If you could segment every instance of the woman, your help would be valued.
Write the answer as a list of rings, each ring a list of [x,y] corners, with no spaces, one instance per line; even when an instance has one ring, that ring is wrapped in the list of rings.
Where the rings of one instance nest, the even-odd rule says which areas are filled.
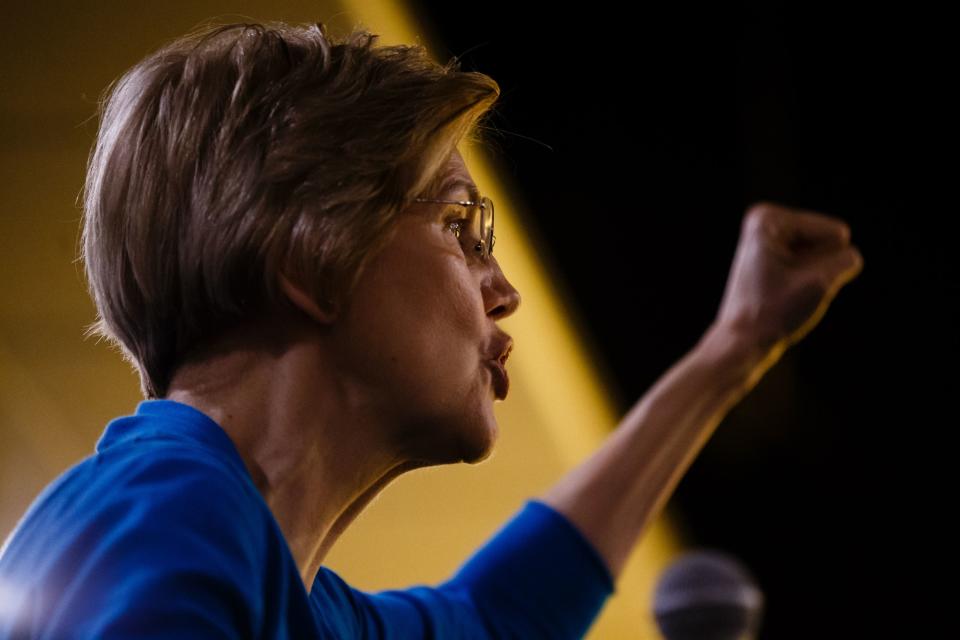
[[[84,192],[83,258],[99,317],[92,330],[114,342],[139,373],[144,397],[135,414],[111,421],[91,456],[66,472],[37,498],[0,551],[0,582],[11,596],[0,617],[0,637],[488,637],[582,637],[612,592],[630,551],[722,417],[784,352],[818,322],[835,293],[863,267],[842,221],[763,202],[748,211],[721,309],[700,343],[641,399],[596,453],[519,513],[444,584],[370,594],[353,589],[321,563],[337,539],[376,494],[403,472],[425,466],[486,459],[497,434],[491,403],[508,393],[505,365],[513,342],[495,323],[516,311],[521,300],[494,258],[493,203],[481,197],[457,149],[497,99],[499,88],[489,77],[431,63],[421,47],[378,47],[365,31],[334,42],[321,26],[270,25],[210,26],[177,40],[139,63],[108,91]]]

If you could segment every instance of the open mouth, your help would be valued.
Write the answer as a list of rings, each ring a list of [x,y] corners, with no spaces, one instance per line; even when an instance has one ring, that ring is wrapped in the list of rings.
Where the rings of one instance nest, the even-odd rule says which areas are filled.
[[[494,387],[495,397],[501,401],[505,399],[509,390],[509,376],[500,361],[490,361],[489,363],[492,376],[492,383]]]

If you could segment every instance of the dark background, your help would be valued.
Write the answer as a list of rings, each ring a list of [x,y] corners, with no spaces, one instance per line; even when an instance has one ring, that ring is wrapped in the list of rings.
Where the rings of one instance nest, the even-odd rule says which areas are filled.
[[[955,37],[944,14],[914,5],[851,5],[779,1],[758,9],[634,7],[630,14],[605,6],[567,10],[552,4],[536,10],[517,2],[488,2],[468,15],[455,3],[422,0],[415,10],[465,70],[487,73],[503,91],[486,135],[504,179],[524,201],[530,227],[611,374],[622,413],[695,343],[718,309],[745,211],[753,202],[769,200],[846,219],[864,259],[864,272],[840,292],[819,326],[785,356],[726,418],[682,481],[669,505],[692,545],[720,549],[739,556],[754,573],[768,600],[760,638],[883,637],[931,625],[939,613],[929,576],[946,573],[955,546],[942,527],[953,506],[951,437],[959,422],[955,414],[957,273],[952,229],[957,207],[945,190],[956,185],[955,104],[947,100],[957,82]]]

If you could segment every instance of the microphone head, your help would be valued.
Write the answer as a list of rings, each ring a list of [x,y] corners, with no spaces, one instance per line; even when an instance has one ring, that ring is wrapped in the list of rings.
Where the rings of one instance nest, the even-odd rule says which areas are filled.
[[[694,550],[681,556],[663,572],[656,587],[654,597],[654,615],[661,632],[667,640],[738,640],[753,638],[759,628],[764,598],[754,579],[744,566],[732,557],[716,550]]]

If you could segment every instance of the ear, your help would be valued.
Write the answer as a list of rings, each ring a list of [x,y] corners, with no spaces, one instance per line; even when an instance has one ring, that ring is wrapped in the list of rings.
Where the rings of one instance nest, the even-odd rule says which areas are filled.
[[[280,272],[278,276],[281,289],[293,305],[315,321],[322,324],[332,324],[336,318],[337,312],[335,304],[325,301],[320,305],[303,289],[289,280],[284,274]]]

